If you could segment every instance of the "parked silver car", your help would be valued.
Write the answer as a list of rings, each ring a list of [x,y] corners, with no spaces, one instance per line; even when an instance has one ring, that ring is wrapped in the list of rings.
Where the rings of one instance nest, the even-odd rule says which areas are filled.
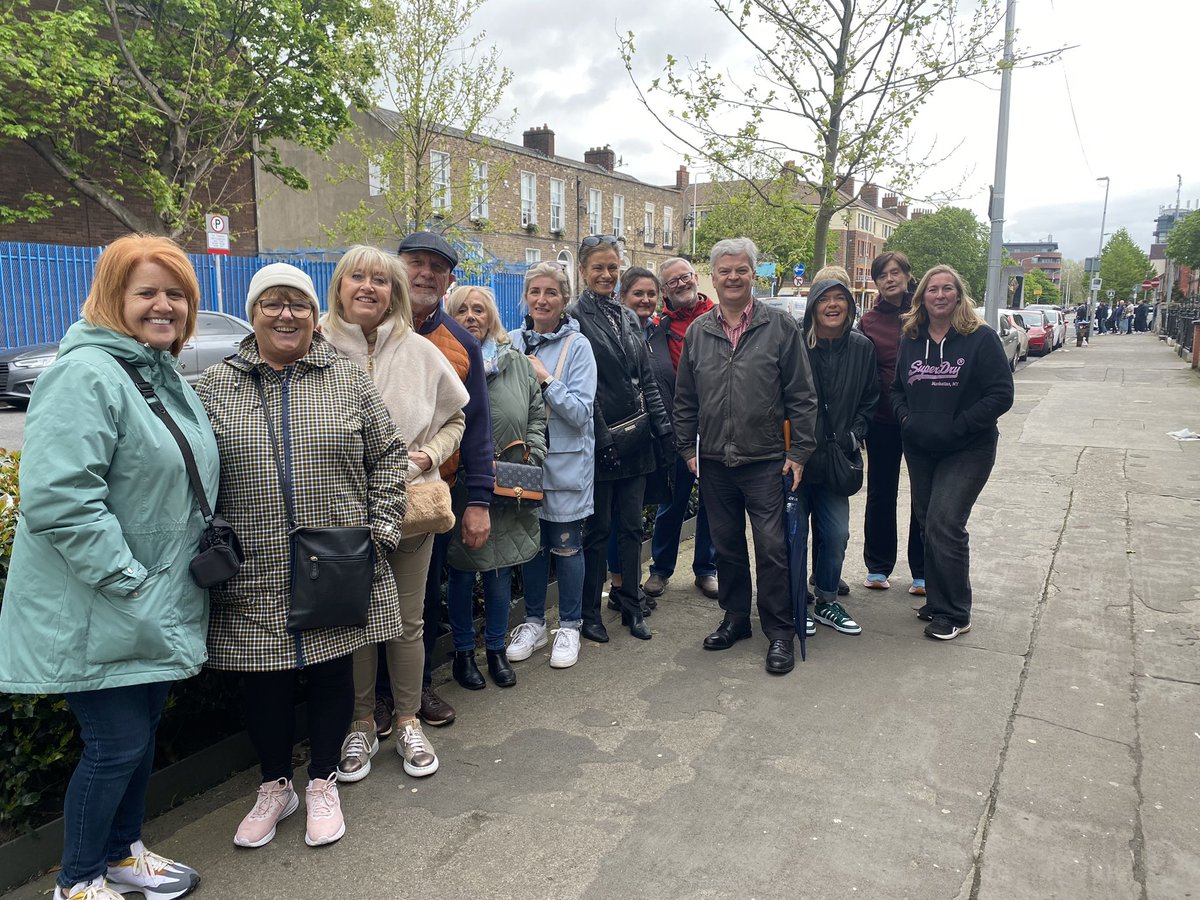
[[[233,316],[214,312],[202,311],[198,313],[196,334],[183,348],[179,357],[179,371],[189,383],[196,383],[203,370],[235,352],[240,342],[252,329],[248,323]],[[60,344],[53,342],[0,350],[0,399],[20,408],[27,405],[35,381],[55,359]]]
[[[1011,371],[1016,372],[1017,363],[1021,350],[1020,338],[1016,329],[1005,316],[1001,315],[999,319],[999,329],[987,322],[984,309],[976,306],[976,313],[984,324],[996,330],[1000,338]]]

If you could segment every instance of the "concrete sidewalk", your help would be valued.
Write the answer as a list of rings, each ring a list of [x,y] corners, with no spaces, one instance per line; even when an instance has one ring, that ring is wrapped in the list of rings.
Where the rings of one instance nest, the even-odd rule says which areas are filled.
[[[237,850],[231,836],[252,801],[258,773],[248,772],[147,826],[150,846],[197,867],[205,877],[198,898],[468,897],[559,898],[1046,898],[1179,898],[1200,895],[1200,552],[1200,443],[1176,443],[1165,432],[1200,425],[1200,379],[1150,334],[1107,338],[1036,361],[1018,371],[1016,407],[1001,421],[1000,461],[972,517],[974,630],[948,645],[923,638],[904,570],[894,573],[890,592],[861,589],[861,496],[854,499],[846,605],[865,631],[853,638],[822,627],[796,671],[780,679],[765,674],[761,634],[725,653],[706,653],[699,642],[721,620],[718,608],[691,588],[689,553],[653,617],[653,641],[631,639],[611,612],[610,645],[587,644],[576,668],[551,671],[546,650],[517,665],[519,684],[511,690],[442,688],[460,715],[452,728],[428,730],[441,758],[441,771],[426,780],[406,777],[388,740],[369,779],[342,790],[349,831],[341,843],[316,851],[303,845],[303,808],[260,851]],[[52,883],[47,877],[7,896],[42,897]]]

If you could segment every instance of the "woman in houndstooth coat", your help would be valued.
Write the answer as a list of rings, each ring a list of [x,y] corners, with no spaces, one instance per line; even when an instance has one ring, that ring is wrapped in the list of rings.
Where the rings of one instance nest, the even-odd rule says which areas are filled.
[[[296,809],[299,801],[291,786],[294,706],[298,669],[306,676],[310,740],[307,843],[315,845],[336,841],[344,832],[334,775],[353,706],[352,652],[365,644],[396,638],[401,632],[398,596],[386,555],[399,543],[406,498],[407,449],[370,377],[314,333],[318,305],[310,278],[300,270],[284,263],[261,269],[252,279],[246,311],[256,332],[244,339],[237,353],[204,373],[196,389],[211,419],[222,461],[222,477],[216,510],[236,528],[247,556],[239,575],[213,591],[208,646],[210,668],[243,672],[247,729],[259,753],[263,777],[257,803],[234,837],[239,846],[262,846],[274,836],[276,822]],[[284,473],[290,487],[296,524],[308,527],[370,526],[379,549],[367,628],[339,627],[289,633],[289,548],[287,512],[257,382],[260,378]]]

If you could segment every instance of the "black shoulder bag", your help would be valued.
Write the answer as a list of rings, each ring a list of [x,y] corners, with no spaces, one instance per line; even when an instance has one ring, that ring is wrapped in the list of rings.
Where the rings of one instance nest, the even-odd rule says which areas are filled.
[[[818,366],[814,364],[812,370],[825,423],[825,449],[824,470],[822,474],[824,484],[831,493],[840,496],[853,496],[863,487],[864,467],[861,449],[856,447],[853,452],[848,454],[842,449],[837,440],[837,434],[832,429],[832,420],[821,383]]]
[[[206,525],[196,554],[190,562],[189,569],[193,581],[202,588],[210,588],[224,583],[237,575],[244,560],[244,554],[238,537],[231,525],[222,518],[215,516],[206,498],[192,451],[186,439],[151,386],[131,363],[119,357],[114,357],[134,383],[154,414],[160,419],[177,443],[182,454],[189,481]]]
[[[295,633],[313,629],[339,627],[367,627],[376,556],[370,527],[330,527],[318,528],[298,527],[295,521],[290,483],[285,476],[271,416],[261,378],[256,371],[254,378],[272,449],[272,456],[286,507],[290,553],[290,588],[289,611],[286,627],[289,632]]]

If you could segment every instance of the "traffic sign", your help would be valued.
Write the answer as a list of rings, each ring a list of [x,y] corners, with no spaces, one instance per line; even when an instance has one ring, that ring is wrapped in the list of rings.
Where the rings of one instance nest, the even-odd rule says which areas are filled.
[[[1115,298],[1116,294],[1115,290],[1107,290],[1107,297],[1110,301]]]
[[[806,266],[802,263],[794,264],[793,271],[795,277],[800,278],[804,276],[806,271]]]
[[[1091,285],[1091,291],[1099,291],[1102,286],[1102,280],[1099,276],[1092,278]]]
[[[1147,279],[1142,282],[1141,286],[1141,290],[1146,291],[1150,291],[1155,290],[1158,286],[1157,280]]]
[[[1038,297],[1042,296],[1044,290],[1040,287],[1034,287],[1033,294]]]
[[[208,214],[206,218],[207,250],[209,254],[219,254],[228,255],[230,251],[230,243],[228,231],[228,220],[223,214]]]
[[[803,285],[804,280],[802,275],[798,275],[794,277],[793,282],[794,286],[799,287]]]

